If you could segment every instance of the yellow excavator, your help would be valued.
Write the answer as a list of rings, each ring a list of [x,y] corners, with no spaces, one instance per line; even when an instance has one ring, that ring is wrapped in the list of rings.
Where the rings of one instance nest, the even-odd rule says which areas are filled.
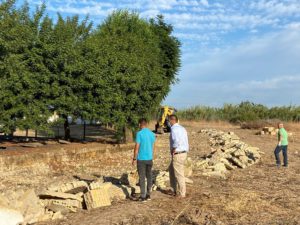
[[[158,133],[162,133],[162,134],[166,132],[170,132],[171,128],[171,126],[169,120],[169,116],[173,114],[177,111],[174,107],[166,106],[161,106],[159,110],[157,118],[157,122],[155,126],[155,132]]]

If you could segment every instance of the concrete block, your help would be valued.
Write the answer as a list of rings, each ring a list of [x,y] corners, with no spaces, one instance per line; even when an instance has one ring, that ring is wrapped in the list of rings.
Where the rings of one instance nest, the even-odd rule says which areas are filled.
[[[131,195],[131,188],[128,187],[123,185],[112,185],[109,189],[108,191],[110,196],[110,199],[113,200],[117,201],[121,200],[125,200],[127,198]]]
[[[62,206],[68,209],[72,212],[77,212],[77,210],[82,208],[82,202],[78,201],[79,200],[67,199],[51,199],[53,200],[49,200],[49,205],[53,205]]]
[[[85,192],[88,188],[88,184],[86,182],[82,181],[72,181],[74,182],[67,183],[61,186],[58,190],[58,192],[62,192],[66,193],[75,194],[82,192]]]
[[[60,192],[48,191],[45,192],[40,194],[39,197],[42,199],[69,199],[76,200],[80,202],[84,201],[83,200],[82,197],[81,197],[77,195]]]
[[[96,181],[91,183],[90,186],[90,190],[99,189],[103,188],[105,189],[109,189],[112,185],[112,183],[108,182],[104,183],[101,179],[101,181]]]
[[[110,206],[111,204],[110,196],[107,189],[103,188],[99,189],[97,189],[91,190],[84,195],[85,202],[88,210],[92,209],[106,206]]]

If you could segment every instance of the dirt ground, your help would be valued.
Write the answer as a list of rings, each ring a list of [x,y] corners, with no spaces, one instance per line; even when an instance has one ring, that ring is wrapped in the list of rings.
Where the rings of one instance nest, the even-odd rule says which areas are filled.
[[[136,202],[131,200],[115,203],[111,206],[87,211],[81,211],[75,214],[69,214],[65,219],[40,223],[39,225],[103,225],[113,224],[118,225],[150,225],[201,224],[228,224],[293,225],[300,224],[300,140],[297,135],[299,127],[289,126],[290,131],[294,133],[289,145],[289,168],[276,168],[273,153],[276,143],[276,136],[257,136],[254,130],[243,130],[237,127],[221,123],[205,123],[189,122],[183,124],[189,132],[190,148],[189,158],[200,157],[210,152],[210,148],[208,144],[208,138],[203,134],[198,134],[199,130],[205,128],[214,128],[225,131],[234,131],[245,142],[260,149],[264,153],[261,162],[245,169],[238,169],[231,172],[227,179],[213,178],[208,178],[196,173],[190,178],[195,182],[187,186],[188,197],[184,199],[177,199],[157,191],[153,192],[151,201],[144,203]],[[158,136],[157,143],[157,156],[154,162],[154,169],[166,169],[169,162],[168,145],[168,134]],[[120,167],[120,170],[129,170],[130,166],[132,151],[125,153],[116,153],[102,156],[105,162],[105,157],[114,158],[114,162],[111,166]]]

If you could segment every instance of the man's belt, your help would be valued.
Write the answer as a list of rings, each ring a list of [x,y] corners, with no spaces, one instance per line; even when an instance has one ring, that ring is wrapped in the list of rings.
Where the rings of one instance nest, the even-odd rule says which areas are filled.
[[[175,152],[174,155],[185,153],[187,153],[187,151],[182,151],[178,152]]]

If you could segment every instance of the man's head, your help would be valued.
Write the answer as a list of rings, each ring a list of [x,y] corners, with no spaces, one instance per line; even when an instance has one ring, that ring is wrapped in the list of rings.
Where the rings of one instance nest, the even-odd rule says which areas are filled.
[[[139,118],[139,126],[141,129],[147,127],[147,123],[148,123],[146,119],[145,118],[141,118],[140,120]]]
[[[171,126],[172,126],[177,123],[178,123],[178,117],[176,115],[172,115],[170,116],[169,117],[169,118]]]
[[[282,122],[280,122],[279,124],[278,122],[278,127],[279,129],[284,127]]]

